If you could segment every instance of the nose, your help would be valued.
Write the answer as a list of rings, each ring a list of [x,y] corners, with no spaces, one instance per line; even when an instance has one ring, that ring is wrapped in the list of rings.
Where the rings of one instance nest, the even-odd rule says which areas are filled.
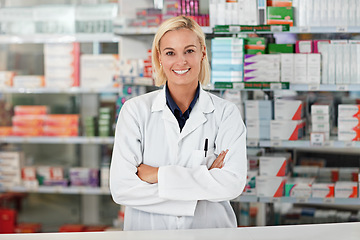
[[[184,54],[178,54],[178,59],[177,60],[178,64],[183,65],[187,64],[187,62],[186,55]]]

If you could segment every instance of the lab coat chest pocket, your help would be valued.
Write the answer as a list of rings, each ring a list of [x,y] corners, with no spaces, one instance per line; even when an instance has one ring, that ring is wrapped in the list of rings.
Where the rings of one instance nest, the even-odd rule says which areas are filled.
[[[214,148],[212,148],[208,150],[205,158],[205,151],[203,150],[194,150],[191,155],[190,163],[193,168],[202,165],[206,165],[208,170],[216,158],[215,154],[214,153]]]

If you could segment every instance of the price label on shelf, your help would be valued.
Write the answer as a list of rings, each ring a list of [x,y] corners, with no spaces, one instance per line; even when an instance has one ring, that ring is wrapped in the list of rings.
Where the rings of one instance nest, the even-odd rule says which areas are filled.
[[[308,199],[303,197],[299,197],[297,198],[296,199],[296,203],[307,203],[308,201]]]
[[[348,32],[348,27],[346,26],[337,26],[336,28],[336,32],[344,33]]]
[[[335,199],[333,198],[324,198],[323,201],[323,203],[327,203],[331,204],[335,202]]]
[[[334,146],[334,142],[332,141],[325,141],[323,145],[325,147],[333,147]]]
[[[311,28],[308,26],[303,26],[299,27],[299,32],[303,33],[307,33],[311,32]]]
[[[282,142],[280,140],[278,141],[274,140],[270,142],[271,147],[281,147],[282,146]]]
[[[280,83],[270,83],[270,89],[275,90],[281,90],[282,88],[282,84]]]
[[[258,140],[254,140],[248,139],[247,142],[247,146],[250,147],[258,147],[259,145],[259,141]]]
[[[346,141],[348,142],[344,142],[344,147],[347,148],[354,148],[356,146],[356,142],[354,141]]]
[[[233,83],[233,89],[244,89],[244,83]]]
[[[324,145],[325,138],[325,134],[323,133],[311,133],[310,136],[310,145],[316,147],[320,147]]]
[[[281,202],[281,197],[272,197],[271,199],[270,197],[270,202],[275,203]]]
[[[310,91],[316,91],[320,90],[320,85],[318,84],[309,84],[308,89]]]
[[[281,25],[276,26],[278,25],[272,25],[270,29],[271,29],[272,32],[282,32],[283,30],[281,29],[283,29]]]
[[[229,32],[240,32],[241,29],[240,26],[229,26]]]
[[[336,85],[336,90],[339,91],[348,91],[348,85],[344,85],[340,84],[341,85]]]

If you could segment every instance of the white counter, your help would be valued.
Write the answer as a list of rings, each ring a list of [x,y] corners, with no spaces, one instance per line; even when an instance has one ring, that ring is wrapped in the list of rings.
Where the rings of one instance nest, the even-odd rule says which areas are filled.
[[[212,229],[190,230],[152,231],[130,231],[124,232],[120,231],[98,232],[70,233],[49,233],[27,234],[1,234],[0,239],[9,240],[97,240],[182,240],[196,240],[200,239],[211,240],[295,240],[319,240],[323,239],[330,240],[360,240],[360,222],[358,223],[324,224],[301,225],[262,227],[252,227],[232,229]]]

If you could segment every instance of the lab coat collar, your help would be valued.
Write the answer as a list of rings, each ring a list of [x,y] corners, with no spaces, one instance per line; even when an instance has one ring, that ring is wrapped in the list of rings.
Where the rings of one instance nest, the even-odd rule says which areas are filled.
[[[199,102],[195,104],[195,106],[199,105],[199,109],[204,113],[211,113],[214,109],[214,105],[212,100],[207,92],[202,89],[201,85],[200,84],[200,91],[198,101]],[[167,109],[166,100],[166,91],[164,86],[159,92],[155,99],[153,104],[152,105],[151,110],[152,112],[159,111],[163,111],[166,107]]]
[[[179,139],[180,140],[196,129],[207,121],[206,114],[213,112],[215,108],[212,100],[208,93],[200,87],[200,91],[198,101],[195,105],[193,110],[191,111],[190,116],[180,134]],[[167,133],[173,132],[175,135],[174,129],[170,130],[171,126],[176,126],[176,129],[179,129],[177,120],[170,110],[166,104],[166,91],[164,87],[156,97],[152,106],[152,112],[163,111],[163,119],[173,123],[169,125],[165,123],[165,127],[168,129]]]

